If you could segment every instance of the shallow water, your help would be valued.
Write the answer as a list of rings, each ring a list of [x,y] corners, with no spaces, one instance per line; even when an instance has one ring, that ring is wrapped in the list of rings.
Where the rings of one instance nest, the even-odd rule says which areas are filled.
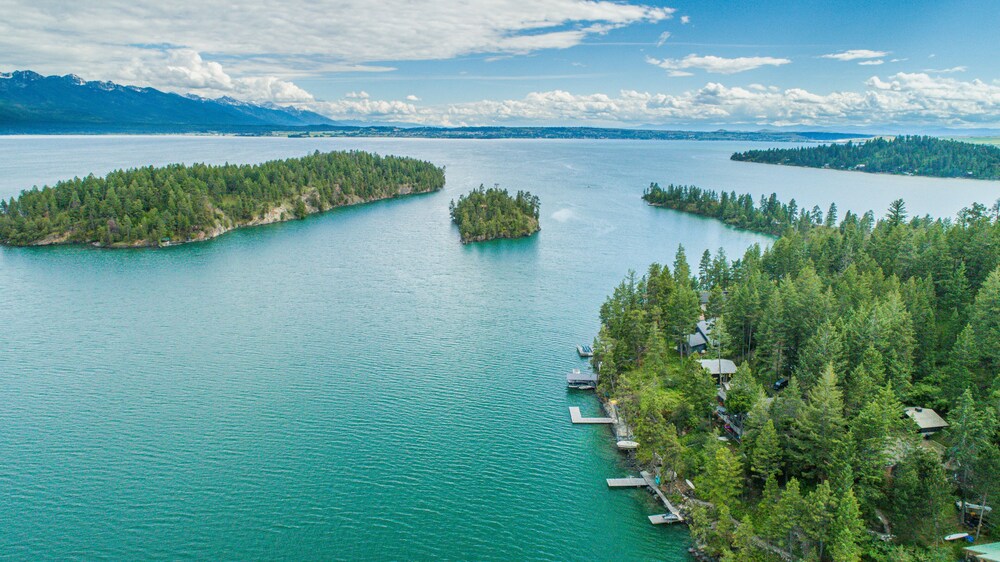
[[[156,250],[113,251],[71,247],[0,250],[0,552],[16,558],[413,559],[686,559],[687,537],[684,527],[651,526],[644,515],[661,512],[643,491],[608,490],[603,479],[626,473],[606,427],[572,427],[567,406],[597,412],[593,396],[565,390],[564,372],[583,365],[573,346],[590,341],[598,328],[597,307],[631,267],[642,271],[651,261],[670,262],[680,242],[694,264],[704,249],[724,247],[731,258],[762,237],[645,204],[638,197],[651,180],[797,197],[801,204],[826,206],[833,195],[842,209],[883,209],[895,197],[906,196],[911,212],[952,213],[972,200],[995,200],[998,183],[906,178],[732,163],[727,154],[749,144],[604,141],[492,141],[198,137],[0,137],[0,196],[10,197],[24,187],[121,167],[174,162],[252,162],[322,150],[353,148],[425,158],[448,167],[444,192],[334,211],[297,222],[236,231],[206,243]],[[462,246],[447,214],[448,201],[481,183],[531,191],[542,198],[541,233],[529,239]]]

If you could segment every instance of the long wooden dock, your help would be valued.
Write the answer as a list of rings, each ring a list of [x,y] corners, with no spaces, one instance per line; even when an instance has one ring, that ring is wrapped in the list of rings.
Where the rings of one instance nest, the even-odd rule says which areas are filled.
[[[577,424],[613,424],[613,419],[609,417],[587,417],[589,418],[582,417],[579,407],[569,407],[572,423]]]

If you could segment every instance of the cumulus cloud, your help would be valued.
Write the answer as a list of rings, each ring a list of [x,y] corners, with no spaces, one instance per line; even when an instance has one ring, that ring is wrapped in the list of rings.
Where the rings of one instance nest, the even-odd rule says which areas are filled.
[[[488,100],[429,107],[394,101],[348,99],[309,106],[335,118],[364,117],[390,118],[435,125],[546,124],[636,125],[641,124],[675,125],[782,126],[868,126],[910,124],[947,124],[953,126],[996,126],[1000,121],[1000,83],[987,83],[979,80],[961,81],[946,77],[934,77],[924,73],[898,73],[885,79],[874,77],[867,80],[862,91],[842,91],[820,94],[797,88],[784,89],[757,84],[742,88],[711,82],[700,88],[677,94],[668,94],[623,90],[615,94],[596,93],[580,94],[559,90],[531,93],[520,99]]]
[[[875,59],[887,56],[890,53],[886,51],[880,51],[861,49],[854,49],[836,53],[821,55],[822,58],[832,59],[842,61],[849,61],[861,59]]]
[[[208,97],[229,96],[251,101],[292,102],[305,102],[314,100],[313,96],[293,83],[271,76],[253,76],[234,78],[228,74],[219,62],[205,61],[198,52],[188,49],[176,49],[167,52],[164,57],[133,61],[121,72],[129,83],[141,85],[152,85],[168,91],[191,92]]]
[[[420,99],[417,95],[409,94],[411,95],[407,95],[405,99],[408,101],[414,101],[412,102],[420,101]]]
[[[691,19],[690,16],[684,15],[685,16],[681,16],[680,21],[681,24],[686,24],[690,23]]]
[[[645,58],[648,63],[670,71],[670,76],[684,76],[691,75],[685,70],[690,69],[700,69],[710,73],[731,74],[752,70],[764,66],[779,66],[791,63],[791,60],[785,58],[765,57],[745,57],[727,58],[709,55],[705,56],[691,54],[679,59],[658,59],[650,57]]]

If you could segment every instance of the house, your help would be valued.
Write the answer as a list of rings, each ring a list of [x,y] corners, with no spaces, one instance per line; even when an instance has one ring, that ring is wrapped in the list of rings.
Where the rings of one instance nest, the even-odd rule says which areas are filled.
[[[719,358],[717,359],[703,359],[698,361],[704,369],[710,373],[720,384],[726,384],[737,369],[735,364],[732,360]]]
[[[928,408],[914,407],[908,407],[904,409],[905,415],[915,422],[918,428],[919,433],[926,437],[931,435],[947,427],[948,423],[933,410]]]
[[[687,336],[686,341],[679,345],[679,351],[683,354],[701,353],[705,351],[714,344],[710,336],[714,324],[714,320],[701,320],[696,325],[695,331]]]
[[[966,560],[981,562],[1000,562],[1000,542],[994,542],[985,544],[967,547],[963,549]]]

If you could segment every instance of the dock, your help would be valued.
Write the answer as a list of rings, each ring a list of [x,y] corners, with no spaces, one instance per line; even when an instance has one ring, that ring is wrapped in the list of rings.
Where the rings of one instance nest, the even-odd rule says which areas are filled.
[[[609,417],[582,417],[579,407],[569,407],[572,423],[577,424],[613,424],[613,419]]]
[[[668,499],[659,487],[650,473],[645,470],[640,473],[647,485],[659,498],[663,504],[668,509],[673,520],[663,520],[664,523],[681,522],[684,520],[679,509],[674,506]]]
[[[652,475],[646,471],[641,471],[640,477],[612,478],[606,479],[607,485],[611,488],[633,488],[646,487],[657,496],[662,503],[667,508],[668,513],[652,515],[648,516],[650,523],[655,525],[672,523],[685,521],[679,509],[674,506],[660,489]]]
[[[646,480],[643,478],[628,477],[630,478],[612,478],[606,479],[608,486],[612,488],[625,487],[642,487],[647,485]]]
[[[578,345],[576,349],[577,349],[578,355],[582,358],[586,358],[593,357],[594,353],[592,348],[588,345],[582,344],[584,345]]]

